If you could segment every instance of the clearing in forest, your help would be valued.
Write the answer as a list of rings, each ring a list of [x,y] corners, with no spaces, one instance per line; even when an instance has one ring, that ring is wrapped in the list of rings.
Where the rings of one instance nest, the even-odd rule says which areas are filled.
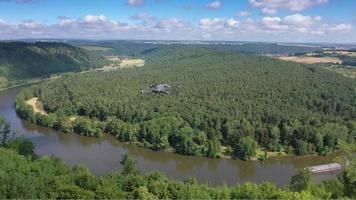
[[[43,104],[37,97],[33,97],[35,98],[32,98],[26,101],[26,103],[32,107],[35,113],[39,113],[44,115],[48,115],[47,114],[44,109]]]
[[[125,60],[126,59],[122,60],[121,65],[120,63],[121,68],[125,68],[136,67],[134,66],[138,67],[142,67],[145,63],[146,62],[142,59],[127,59]]]

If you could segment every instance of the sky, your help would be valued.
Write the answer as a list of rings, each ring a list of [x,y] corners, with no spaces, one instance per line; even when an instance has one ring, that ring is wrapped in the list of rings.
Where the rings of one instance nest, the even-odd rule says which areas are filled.
[[[239,41],[288,42],[354,43],[356,43],[356,0],[0,0],[0,40],[29,39],[93,39],[97,40],[114,39],[155,40],[216,40]]]

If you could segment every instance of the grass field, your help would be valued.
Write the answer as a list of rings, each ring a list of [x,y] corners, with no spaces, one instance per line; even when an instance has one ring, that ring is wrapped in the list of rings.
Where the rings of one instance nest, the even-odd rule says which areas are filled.
[[[290,61],[300,63],[312,64],[321,63],[327,63],[342,64],[342,62],[339,58],[333,57],[317,57],[299,56],[282,56],[277,58],[286,61]]]
[[[120,65],[121,68],[128,68],[138,66],[143,66],[145,63],[146,62],[142,59],[129,59],[127,60],[122,60],[121,64]]]

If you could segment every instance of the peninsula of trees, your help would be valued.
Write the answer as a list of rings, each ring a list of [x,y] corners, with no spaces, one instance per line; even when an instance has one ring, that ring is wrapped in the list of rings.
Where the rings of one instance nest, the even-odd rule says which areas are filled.
[[[213,50],[180,46],[158,48],[146,53],[147,61],[144,68],[117,71],[67,75],[59,79],[47,81],[24,92],[18,96],[16,104],[18,114],[23,118],[38,124],[66,132],[73,132],[84,135],[100,137],[103,133],[111,134],[121,141],[134,144],[155,150],[173,151],[180,154],[213,157],[220,157],[224,153],[223,149],[227,149],[234,155],[242,159],[247,160],[254,156],[257,148],[262,148],[269,151],[291,153],[302,155],[317,153],[323,155],[339,149],[341,143],[354,143],[356,135],[356,79],[347,78],[314,65],[310,65],[287,62],[261,56],[243,55]],[[166,83],[172,86],[169,95],[157,95],[149,92],[149,86],[156,83]],[[36,113],[25,101],[33,97],[38,97],[48,115]]]

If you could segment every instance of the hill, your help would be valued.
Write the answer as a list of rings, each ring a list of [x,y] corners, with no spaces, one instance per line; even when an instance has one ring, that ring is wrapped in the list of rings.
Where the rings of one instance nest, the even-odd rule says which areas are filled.
[[[122,141],[128,142],[156,150],[165,150],[187,155],[218,157],[223,153],[221,145],[226,146],[232,154],[246,160],[254,156],[258,146],[270,151],[292,153],[300,155],[317,153],[325,154],[338,149],[342,142],[352,143],[355,139],[356,100],[356,81],[318,67],[309,65],[282,61],[262,56],[241,55],[206,49],[171,46],[146,53],[149,58],[144,68],[106,73],[91,73],[65,76],[61,79],[49,81],[19,96],[17,102],[18,113],[24,118],[40,124],[68,132],[72,131],[89,136],[99,136],[104,132],[112,134]],[[34,96],[38,97],[43,102],[45,110],[51,114],[47,116],[36,114],[24,102]],[[149,86],[155,83],[167,83],[172,86],[169,95],[156,95],[149,92]]]
[[[106,63],[106,60],[97,56],[90,52],[67,44],[59,43],[35,42],[37,43],[9,42],[0,42],[0,88],[3,88],[16,81],[21,80],[42,77],[44,77],[54,73],[70,72],[76,72],[90,69],[100,67]]]
[[[148,52],[156,50],[161,48],[174,47],[180,47],[201,48],[218,50],[228,52],[252,54],[289,55],[302,54],[317,51],[322,49],[318,47],[295,45],[287,45],[272,43],[254,43],[222,42],[189,43],[184,44],[177,42],[168,42],[146,41],[100,41],[96,42],[84,41],[71,41],[68,43],[78,46],[82,47],[85,49],[90,50],[100,55],[110,55],[115,54],[127,56],[136,56],[140,57],[145,56]]]

